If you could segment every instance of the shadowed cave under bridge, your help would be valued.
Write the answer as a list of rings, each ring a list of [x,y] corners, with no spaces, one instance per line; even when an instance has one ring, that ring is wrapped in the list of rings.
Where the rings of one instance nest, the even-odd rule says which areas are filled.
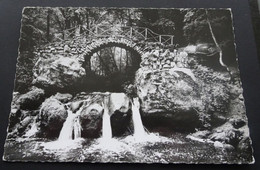
[[[103,92],[107,91],[114,92],[122,92],[127,85],[134,83],[135,73],[139,68],[141,60],[141,56],[138,52],[133,49],[121,44],[110,43],[103,47],[95,49],[92,53],[92,56],[89,55],[85,57],[84,67],[86,72],[86,76],[84,82],[85,88],[89,91],[99,91]]]

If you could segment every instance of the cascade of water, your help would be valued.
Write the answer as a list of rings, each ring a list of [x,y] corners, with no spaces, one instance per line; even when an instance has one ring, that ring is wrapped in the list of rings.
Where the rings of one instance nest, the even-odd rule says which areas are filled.
[[[81,128],[79,116],[77,116],[74,121],[74,127],[73,125],[74,131],[74,139],[81,138]]]
[[[112,138],[112,133],[111,126],[110,117],[108,113],[109,112],[107,112],[104,110],[102,125],[103,125],[102,134],[102,138],[107,139],[108,139],[108,140]]]
[[[144,131],[144,126],[143,126],[141,118],[140,111],[139,112],[140,106],[139,99],[137,98],[133,98],[132,107],[132,116],[134,128],[134,137],[139,138],[143,138],[146,134],[145,129]]]
[[[81,136],[81,127],[79,117],[80,114],[83,109],[83,107],[82,107],[75,113],[77,114],[73,114],[71,110],[69,109],[67,110],[68,114],[68,116],[65,122],[64,123],[59,136],[58,140],[72,140],[74,136],[74,139],[82,137]],[[74,135],[73,137],[73,133],[74,131]]]
[[[24,138],[25,137],[29,138],[33,136],[38,132],[38,127],[39,129],[37,122],[37,116],[36,116],[33,121],[31,128],[24,134]],[[39,111],[39,114],[41,114],[42,110],[42,106]]]
[[[38,131],[38,125],[36,121],[36,116],[35,118],[30,129],[31,130],[29,130],[25,133],[24,137],[29,137],[27,138],[34,136]]]
[[[75,119],[77,115],[72,113],[72,111],[71,110],[67,110],[68,114],[68,116],[65,122],[64,123],[59,136],[58,140],[60,141],[61,140],[63,141],[66,140],[64,141],[68,140],[72,140],[74,123],[74,119]]]
[[[102,138],[106,140],[108,140],[112,138],[112,131],[110,118],[108,106],[108,100],[109,99],[105,98],[105,101],[103,105],[104,110],[102,124]]]

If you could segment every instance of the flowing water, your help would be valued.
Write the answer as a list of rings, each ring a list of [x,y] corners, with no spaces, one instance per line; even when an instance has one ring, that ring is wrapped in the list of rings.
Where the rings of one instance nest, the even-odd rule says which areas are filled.
[[[134,98],[132,104],[132,117],[134,128],[134,132],[133,136],[138,139],[138,138],[140,139],[145,137],[146,135],[146,133],[141,119],[140,110],[139,112],[140,106],[139,100],[138,98]]]
[[[102,124],[102,138],[105,140],[110,140],[112,137],[112,132],[111,125],[110,116],[108,110],[109,109],[104,109]]]
[[[34,136],[38,131],[38,125],[36,119],[37,118],[35,118],[30,129],[30,130],[27,131],[24,136],[25,137],[29,138]]]
[[[68,150],[72,149],[79,148],[81,143],[83,139],[81,137],[81,131],[82,129],[80,123],[80,118],[79,116],[81,112],[83,109],[83,107],[82,107],[75,113],[74,113],[69,109],[67,109],[68,115],[65,122],[64,123],[59,135],[58,140],[45,143],[42,143],[42,146],[44,146],[44,149],[47,150]]]
[[[73,138],[73,133],[75,120],[77,116],[78,115],[71,113],[73,112],[68,110],[68,116],[65,122],[64,123],[59,136],[58,140],[61,141],[65,141],[72,140]]]
[[[59,136],[58,140],[61,141],[73,140],[74,139],[81,138],[81,129],[82,129],[80,124],[80,120],[79,116],[83,108],[82,106],[75,114],[69,109],[67,110],[68,114],[68,116],[65,122],[64,123],[60,133]]]
[[[78,114],[74,120],[74,127],[73,125],[74,131],[74,139],[81,138],[81,132],[82,128],[81,128],[79,115]]]
[[[33,135],[38,128],[35,120],[31,128],[26,134],[26,140],[21,140],[17,139],[8,141],[6,145],[5,154],[9,156],[4,159],[32,161],[36,160],[45,161],[62,161],[85,162],[143,162],[150,163],[154,162],[167,163],[180,163],[190,161],[190,163],[195,162],[204,162],[214,160],[214,163],[221,162],[232,159],[234,161],[240,159],[235,152],[226,152],[222,150],[215,150],[213,144],[209,143],[202,143],[190,140],[186,138],[186,134],[172,134],[169,136],[165,137],[158,134],[146,132],[141,119],[140,110],[140,104],[138,98],[134,98],[131,104],[133,125],[134,125],[134,133],[126,137],[116,138],[112,138],[112,131],[109,111],[108,100],[103,105],[104,111],[102,125],[102,136],[98,139],[85,139],[81,138],[80,114],[84,107],[83,105],[75,114],[68,108],[68,116],[62,127],[58,140],[53,141],[38,139],[30,139],[29,137]],[[208,157],[215,157],[209,160]]]

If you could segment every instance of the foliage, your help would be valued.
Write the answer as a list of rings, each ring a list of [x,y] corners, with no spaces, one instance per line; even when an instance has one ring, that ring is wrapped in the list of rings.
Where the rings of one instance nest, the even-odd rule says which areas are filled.
[[[183,26],[184,36],[186,40],[186,43],[190,44],[209,43],[214,43],[207,20],[208,19],[210,23],[215,37],[219,45],[223,52],[224,59],[227,64],[234,64],[235,62],[236,55],[235,51],[233,29],[232,24],[231,11],[226,9],[208,9],[208,16],[206,13],[205,9],[186,9],[181,11],[185,12],[183,23],[184,21],[184,28]]]
[[[33,53],[28,51],[23,51],[25,52],[20,52],[19,56],[17,60],[17,66],[19,66],[20,67],[16,67],[16,71],[15,86],[15,91],[17,91],[21,93],[26,93],[29,89],[31,86],[30,82],[32,82],[33,78],[33,74],[32,72],[35,61],[35,58],[33,57]]]
[[[233,40],[231,17],[229,10],[217,10],[209,9],[209,15],[207,16],[204,9],[165,9],[161,10],[157,9],[141,9],[133,8],[129,9],[101,8],[73,8],[24,8],[21,33],[21,43],[20,50],[30,50],[35,46],[58,40],[64,38],[65,30],[71,29],[70,32],[75,31],[74,27],[81,26],[81,32],[87,29],[90,29],[96,25],[113,24],[118,24],[126,26],[141,26],[149,28],[155,32],[161,34],[170,34],[175,35],[177,43],[184,44],[183,35],[186,39],[186,43],[212,42],[212,40],[207,23],[206,19],[209,18],[213,28],[214,33],[221,45],[225,45],[229,41]]]

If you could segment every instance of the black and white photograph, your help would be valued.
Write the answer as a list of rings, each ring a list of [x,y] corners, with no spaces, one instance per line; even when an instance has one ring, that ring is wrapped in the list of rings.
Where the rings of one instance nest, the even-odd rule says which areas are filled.
[[[228,8],[119,8],[75,7],[24,7],[22,14],[18,54],[16,69],[15,83],[4,150],[3,160],[13,162],[76,162],[107,163],[158,163],[167,164],[171,163],[198,164],[250,164],[254,163],[252,144],[249,131],[237,57],[233,23],[232,10]]]

